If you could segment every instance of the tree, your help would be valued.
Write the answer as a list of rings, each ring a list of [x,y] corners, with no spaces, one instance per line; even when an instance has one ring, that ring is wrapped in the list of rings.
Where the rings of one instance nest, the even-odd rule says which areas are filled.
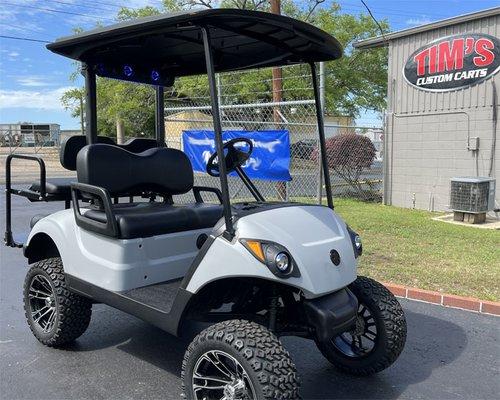
[[[376,155],[376,150],[370,139],[365,136],[353,133],[347,133],[338,135],[326,140],[326,152],[328,167],[332,169],[350,185],[354,190],[356,194],[366,197],[360,178],[363,171],[371,167]],[[312,159],[317,161],[319,156],[317,148],[312,152]]]
[[[122,129],[128,136],[141,136],[152,137],[154,134],[154,128],[155,124],[154,115],[155,94],[152,86],[103,78],[97,78],[98,124],[99,133],[104,135],[111,136],[115,135],[115,130],[118,135]],[[120,141],[124,139],[118,136],[117,139]]]
[[[326,63],[326,109],[328,113],[358,116],[361,110],[369,110],[381,112],[386,108],[387,70],[388,61],[386,48],[375,49],[368,51],[353,50],[352,44],[357,41],[375,36],[380,35],[379,28],[369,16],[365,15],[356,16],[347,14],[339,14],[340,7],[333,3],[330,9],[321,9],[313,16],[313,23],[337,38],[344,48],[344,56],[339,60]],[[385,33],[389,28],[387,21],[379,21]]]
[[[326,63],[325,112],[331,115],[348,115],[354,117],[358,116],[362,110],[383,111],[386,105],[387,75],[387,52],[385,48],[363,51],[355,50],[352,45],[356,41],[379,35],[381,30],[369,16],[362,14],[358,15],[342,14],[340,5],[334,2],[324,8],[324,0],[312,0],[306,1],[282,0],[282,14],[309,22],[334,36],[344,48],[344,55],[341,59]],[[271,70],[264,69],[237,76],[224,76],[224,83],[228,84],[225,92],[234,104],[264,101],[272,101],[272,91]],[[311,96],[310,89],[304,87],[303,74],[289,69],[284,69],[283,101],[304,99]],[[223,7],[242,8],[269,11],[269,1],[251,0],[222,0],[219,5]],[[200,6],[212,8],[219,4],[217,0],[188,0],[183,5],[191,7]],[[177,96],[189,98],[196,95],[189,84],[183,85],[184,80],[179,80]],[[379,21],[384,33],[389,31],[388,21]]]
[[[84,104],[85,92],[84,88],[74,88],[65,92],[61,98],[61,102],[65,110],[70,110],[72,118],[80,118],[80,127],[82,134],[84,131]]]

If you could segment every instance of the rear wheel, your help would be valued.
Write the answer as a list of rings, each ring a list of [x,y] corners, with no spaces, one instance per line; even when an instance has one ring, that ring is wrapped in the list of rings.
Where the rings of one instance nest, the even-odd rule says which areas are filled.
[[[288,353],[274,335],[264,327],[255,323],[241,320],[230,320],[213,325],[202,332],[195,338],[186,351],[182,367],[182,380],[184,397],[190,400],[202,400],[223,399],[228,400],[297,399],[299,386],[295,367]]]
[[[354,375],[368,375],[382,371],[391,365],[399,356],[405,345],[407,329],[405,317],[402,308],[394,295],[381,284],[367,277],[358,277],[356,281],[349,285],[349,289],[356,295],[359,304],[356,325],[352,330],[338,335],[326,343],[317,341],[317,346],[324,356],[338,369]]]
[[[92,304],[90,300],[69,291],[66,285],[61,258],[51,258],[36,262],[29,270],[24,281],[24,306],[27,322],[34,336],[43,344],[49,346],[59,346],[75,340],[85,332],[90,322]]]

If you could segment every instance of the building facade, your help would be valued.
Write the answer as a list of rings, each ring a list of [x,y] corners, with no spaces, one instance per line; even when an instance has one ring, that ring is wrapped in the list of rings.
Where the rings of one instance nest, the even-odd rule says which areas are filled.
[[[500,177],[499,125],[497,121],[499,108],[498,95],[500,88],[500,7],[449,19],[362,41],[355,44],[358,49],[367,49],[388,45],[388,103],[385,123],[384,146],[384,203],[397,206],[442,211],[449,209],[450,181],[452,177],[469,176]],[[499,194],[497,181],[496,202],[498,208]]]

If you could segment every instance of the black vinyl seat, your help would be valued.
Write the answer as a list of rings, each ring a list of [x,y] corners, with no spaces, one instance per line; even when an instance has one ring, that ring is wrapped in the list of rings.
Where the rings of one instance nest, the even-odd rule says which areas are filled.
[[[96,207],[80,211],[78,207],[74,207],[77,224],[82,228],[101,234],[121,239],[141,238],[159,235],[214,227],[223,215],[223,207],[220,205],[204,203],[198,196],[197,203],[187,204],[173,204],[172,196],[186,193],[193,190],[194,178],[190,160],[182,151],[170,148],[159,148],[149,149],[140,153],[133,153],[122,148],[105,144],[93,144],[85,147],[78,153],[77,160],[78,183],[73,188],[74,190],[89,191],[100,197]],[[154,194],[164,198],[163,202],[142,202],[111,204],[110,198],[137,191]]]
[[[181,205],[161,203],[156,203],[144,202],[142,203],[130,203],[118,204],[113,206],[113,212],[119,228],[121,239],[141,238],[171,233],[208,228],[212,228],[223,215],[223,209],[221,205],[202,203],[198,203]],[[104,211],[91,209],[84,213],[84,216],[93,220],[104,223],[106,222],[106,215]]]
[[[49,181],[46,181],[46,191],[47,195],[69,200],[71,197],[71,182],[75,182],[77,180],[76,175],[75,177],[65,178],[53,178]],[[28,189],[35,192],[41,192],[41,186],[39,181],[34,181]]]

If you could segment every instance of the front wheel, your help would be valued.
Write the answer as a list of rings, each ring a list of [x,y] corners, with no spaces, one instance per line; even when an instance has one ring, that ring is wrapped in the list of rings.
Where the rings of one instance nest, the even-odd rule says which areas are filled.
[[[229,320],[211,326],[200,333],[192,342],[186,351],[182,365],[182,375],[183,394],[186,399],[193,400],[211,400],[215,399],[238,400],[266,400],[295,399],[299,397],[298,392],[299,386],[295,367],[288,353],[283,347],[275,335],[262,326],[252,322],[240,320]]]
[[[348,287],[357,298],[359,303],[356,323],[352,330],[340,334],[327,342],[316,341],[318,348],[327,359],[339,370],[355,375],[368,375],[379,372],[389,367],[400,356],[406,341],[407,328],[403,309],[393,294],[381,284],[367,277],[359,277]]]

